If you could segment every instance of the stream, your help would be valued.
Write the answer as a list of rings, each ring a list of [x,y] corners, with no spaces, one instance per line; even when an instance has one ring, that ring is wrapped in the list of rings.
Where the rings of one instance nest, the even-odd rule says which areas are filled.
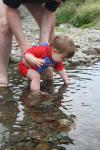
[[[8,72],[9,74],[10,88],[0,88],[0,150],[99,150],[100,148],[100,62],[89,66],[72,66],[67,68],[68,75],[71,82],[68,88],[64,86],[62,81],[59,76],[60,75],[55,74],[54,79],[54,84],[48,83],[43,83],[41,79],[41,89],[49,93],[49,96],[44,96],[42,95],[37,97],[32,94],[29,88],[29,81],[23,77],[19,75],[16,64],[10,64]]]

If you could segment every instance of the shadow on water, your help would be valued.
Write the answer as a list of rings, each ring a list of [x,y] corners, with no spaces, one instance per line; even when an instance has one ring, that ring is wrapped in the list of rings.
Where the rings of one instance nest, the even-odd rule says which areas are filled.
[[[11,87],[9,88],[0,88],[0,150],[99,150],[100,145],[99,140],[100,142],[100,136],[99,132],[100,126],[100,116],[99,110],[100,102],[99,104],[100,93],[99,95],[100,84],[97,82],[100,81],[100,65],[98,64],[92,66],[84,67],[79,66],[68,70],[69,77],[71,78],[71,83],[67,89],[64,85],[58,75],[55,75],[55,79],[53,84],[41,83],[41,88],[50,94],[45,96],[44,95],[36,96],[31,93],[28,86],[28,80],[23,78],[18,74],[16,65],[10,65],[9,70],[9,76]]]

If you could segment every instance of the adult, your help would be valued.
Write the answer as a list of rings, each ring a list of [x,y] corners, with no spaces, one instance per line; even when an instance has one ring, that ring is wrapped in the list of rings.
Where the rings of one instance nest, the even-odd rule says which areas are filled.
[[[0,0],[0,86],[7,86],[8,80],[7,75],[7,71],[9,59],[10,54],[11,50],[12,36],[12,34],[8,25],[6,18],[6,7],[2,2],[2,0]]]
[[[22,4],[29,10],[39,26],[40,30],[40,37],[39,39],[40,43],[43,42],[48,42],[54,35],[53,28],[54,30],[55,16],[55,10],[57,9],[61,2],[61,0],[3,0],[4,4],[1,1],[0,4],[0,8],[1,6],[0,13],[0,36],[2,40],[0,42],[0,86],[7,86],[8,83],[7,72],[9,57],[11,51],[12,33],[14,34],[19,45],[21,50],[22,54],[30,47],[30,45],[26,40],[24,37],[23,31],[22,30],[22,26],[18,9],[17,8]]]

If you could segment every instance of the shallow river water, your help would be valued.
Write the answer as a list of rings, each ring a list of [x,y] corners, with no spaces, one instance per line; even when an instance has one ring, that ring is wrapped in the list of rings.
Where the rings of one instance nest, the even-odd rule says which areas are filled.
[[[50,96],[44,96],[42,95],[37,97],[32,94],[29,89],[27,80],[20,76],[17,70],[17,65],[11,64],[9,68],[9,79],[11,86],[9,89],[5,88],[0,88],[0,150],[100,150],[100,63],[90,66],[82,66],[72,67],[68,70],[68,74],[70,78],[71,83],[67,89],[64,85],[62,81],[57,74],[55,75],[53,84],[49,84],[45,83],[45,85],[41,80],[41,89],[48,92]]]

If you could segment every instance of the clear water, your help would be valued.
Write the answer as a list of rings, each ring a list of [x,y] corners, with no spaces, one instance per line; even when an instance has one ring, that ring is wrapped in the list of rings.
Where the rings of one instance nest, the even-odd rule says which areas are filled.
[[[45,97],[44,96],[38,97],[34,97],[29,90],[28,86],[27,88],[28,81],[19,75],[16,65],[10,65],[9,70],[9,79],[12,86],[8,89],[4,88],[0,88],[0,149],[3,150],[64,150],[100,150],[100,62],[92,66],[80,66],[71,68],[67,71],[71,81],[71,83],[68,88],[64,87],[62,81],[57,74],[55,77],[53,85],[45,85],[41,82],[41,88],[45,91],[49,92],[49,96]]]

